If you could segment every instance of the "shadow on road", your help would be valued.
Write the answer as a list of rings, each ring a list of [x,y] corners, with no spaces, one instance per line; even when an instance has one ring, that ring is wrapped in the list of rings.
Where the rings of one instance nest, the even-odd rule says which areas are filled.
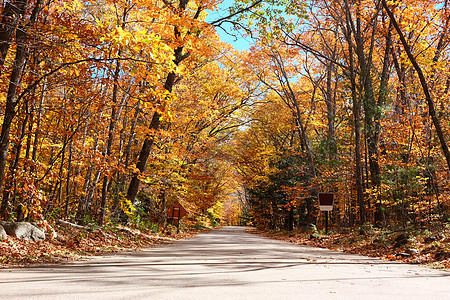
[[[242,227],[228,227],[200,234],[195,238],[149,249],[139,252],[118,254],[65,265],[4,270],[0,271],[0,283],[2,287],[6,284],[11,285],[39,285],[68,286],[73,294],[78,293],[76,286],[90,289],[94,294],[96,287],[107,287],[114,292],[139,287],[175,288],[244,286],[258,284],[272,284],[276,282],[292,283],[337,282],[384,281],[394,281],[439,278],[450,278],[450,272],[424,271],[429,269],[421,268],[420,272],[416,270],[417,266],[402,265],[377,259],[276,241],[245,233]],[[34,295],[43,296],[35,291]]]

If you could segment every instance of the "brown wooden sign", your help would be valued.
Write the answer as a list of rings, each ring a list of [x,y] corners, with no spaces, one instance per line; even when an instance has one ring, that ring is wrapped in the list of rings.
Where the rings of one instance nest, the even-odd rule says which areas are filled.
[[[319,199],[319,206],[321,211],[332,211],[334,203],[334,193],[319,193],[318,197]]]
[[[187,213],[187,212],[184,208],[179,202],[175,202],[168,211],[167,216],[171,219],[179,220],[184,217]]]

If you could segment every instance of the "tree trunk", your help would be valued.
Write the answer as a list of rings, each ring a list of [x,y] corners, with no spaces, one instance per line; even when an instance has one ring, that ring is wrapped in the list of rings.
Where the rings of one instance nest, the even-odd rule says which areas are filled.
[[[146,138],[143,144],[136,166],[140,173],[144,172],[146,168],[147,161],[150,154],[150,151],[154,141],[154,137]],[[134,174],[130,183],[129,188],[127,193],[127,197],[133,204],[136,197],[139,187],[140,181],[138,177],[139,174]],[[149,127],[150,129],[157,130],[160,125],[160,117],[161,115],[157,112],[155,112],[152,119],[151,123]]]
[[[334,96],[332,84],[332,78],[334,71],[334,64],[328,61],[327,70],[327,76],[326,91],[325,100],[327,108],[327,117],[328,125],[327,140],[327,144],[328,154],[330,159],[335,159],[337,152],[337,145],[335,133],[336,104],[336,100]],[[336,48],[335,47],[332,57],[333,61],[335,58]]]
[[[16,191],[16,172],[19,164],[22,148],[23,140],[25,136],[28,119],[28,115],[26,113],[23,121],[19,125],[17,131],[17,141],[14,145],[12,152],[14,159],[9,166],[9,175],[4,184],[3,200],[2,198],[3,203],[9,203],[13,210],[16,205],[17,197],[13,197]],[[17,209],[18,214],[17,217],[17,221],[21,221],[22,214],[21,205],[19,202],[19,206]],[[14,201],[10,203],[11,196]]]
[[[116,64],[114,76],[114,82],[112,98],[111,107],[111,112],[110,123],[108,133],[108,138],[104,155],[106,159],[105,164],[108,165],[112,150],[112,146],[114,138],[115,129],[117,121],[117,110],[116,106],[118,97],[118,82],[117,82],[120,71],[120,64],[117,60]],[[99,221],[100,225],[103,225],[104,219],[106,214],[106,210],[107,196],[109,188],[109,176],[108,172],[105,172],[103,180],[102,190],[102,194]],[[120,50],[119,55],[120,57]]]
[[[392,44],[392,37],[391,32],[392,26],[392,22],[390,22],[389,25],[385,43],[385,50],[383,63],[383,67],[378,94],[377,109],[375,112],[374,119],[376,136],[374,138],[379,144],[379,137],[381,129],[381,108],[385,103],[387,98],[388,92],[388,85],[390,64],[390,56]],[[377,193],[375,218],[375,222],[379,224],[385,225],[385,216],[384,211],[382,206],[381,197],[380,193]],[[378,171],[376,173],[377,175],[372,178],[374,186],[376,186],[379,191],[381,187],[381,180],[380,169],[378,165],[378,169],[372,172]]]
[[[432,120],[441,145],[442,150],[446,159],[447,165],[447,172],[450,173],[450,153],[443,131],[440,121],[436,114],[434,102],[432,97],[425,77],[416,59],[412,53],[411,49],[404,36],[392,12],[388,6],[386,0],[382,0],[383,7],[384,7],[391,21],[399,36],[405,51],[409,59],[417,73],[419,77],[421,85],[427,101],[429,114]]]
[[[121,112],[123,103],[126,99],[124,95],[124,101],[121,103],[120,108],[116,108],[118,100],[118,90],[119,86],[118,79],[121,71],[119,59],[118,61],[117,59],[113,79],[114,84],[113,87],[111,111],[111,116],[109,128],[108,133],[108,137],[105,154],[106,160],[105,164],[109,166],[109,158],[111,155],[114,136],[116,125]],[[103,180],[101,204],[99,222],[102,226],[106,215],[106,210],[107,198],[110,184],[109,180],[110,172],[105,172]],[[121,28],[125,30],[129,8],[125,5],[122,16],[121,24]],[[123,51],[119,50],[116,56],[120,57],[122,52]]]
[[[44,109],[43,102],[44,104],[46,86],[45,81],[42,88],[42,95],[40,99],[38,111],[37,112],[35,134],[34,132],[33,148],[31,156],[31,158],[33,161],[33,163],[36,163],[37,157],[37,150],[39,142],[40,132],[40,127],[42,116],[44,113]],[[31,169],[34,170],[34,167]]]
[[[355,139],[355,170],[357,197],[357,201],[359,208],[360,218],[360,222],[363,223],[366,221],[366,215],[365,202],[363,190],[362,170],[361,149],[361,112],[361,104],[358,99],[357,90],[356,78],[353,54],[352,30],[350,23],[352,22],[350,12],[348,5],[348,0],[345,0],[346,12],[346,37],[348,45],[349,55],[349,69],[350,73],[351,89],[353,104],[354,129]]]
[[[365,123],[364,131],[367,150],[366,160],[368,160],[368,169],[366,165],[366,180],[369,181],[369,170],[370,172],[370,181],[372,187],[378,187],[380,183],[379,150],[379,137],[381,128],[379,125],[381,114],[381,109],[380,104],[376,101],[375,97],[371,72],[372,66],[374,43],[377,24],[377,18],[373,18],[371,26],[372,34],[371,33],[370,47],[366,54],[365,47],[365,42],[363,38],[361,24],[360,8],[361,3],[358,2],[356,22],[356,30],[352,30],[355,37],[356,51],[360,68],[360,79],[363,98],[363,103],[365,115],[364,119]]]
[[[0,24],[0,65],[3,66],[5,62],[6,57],[11,44],[18,25],[23,20],[28,2],[28,0],[10,0],[6,2],[3,10],[1,19]]]
[[[58,189],[57,196],[57,203],[60,207],[63,203],[62,201],[63,197],[63,178],[65,160],[66,152],[65,147],[63,147],[61,155],[61,161],[59,171],[59,178],[57,184]],[[63,145],[66,145],[68,139],[67,135],[68,134],[64,135]]]
[[[26,57],[26,44],[25,46],[26,37],[25,28],[21,27],[17,32],[17,38],[18,42],[17,47],[16,54],[7,95],[5,113],[0,138],[0,192],[2,189],[3,182],[7,160],[10,137],[11,124],[16,114],[16,108],[17,104],[16,100],[17,88],[19,87],[22,72],[25,65]],[[0,209],[0,216],[6,219],[7,208],[9,205],[9,201],[3,200]]]
[[[94,170],[94,165],[90,165],[86,173],[84,185],[83,184],[83,189],[84,195],[79,202],[76,217],[77,220],[81,220],[83,217],[87,209],[88,205],[90,201],[89,197],[91,196],[90,192],[91,188],[91,184],[92,174]],[[93,150],[94,154],[98,147],[99,141],[98,137],[97,137],[94,142]],[[101,116],[101,114],[100,113],[99,120]]]
[[[73,150],[73,144],[72,139],[69,144],[69,154],[67,170],[66,185],[66,195],[65,204],[64,215],[66,218],[69,214],[70,196],[70,188],[71,170],[72,166]]]
[[[316,174],[313,154],[302,118],[300,109],[296,94],[294,92],[291,86],[288,75],[286,71],[284,63],[280,55],[277,51],[272,51],[270,55],[272,62],[276,64],[278,72],[274,73],[282,87],[282,92],[267,83],[262,79],[263,83],[271,89],[274,90],[289,107],[293,112],[300,139],[302,149],[306,152],[307,161],[309,170],[311,177],[316,177]]]
[[[145,140],[141,150],[138,161],[136,166],[140,173],[144,172],[146,168],[147,161],[150,154],[150,150],[154,142],[155,136],[153,135]],[[128,200],[134,203],[136,197],[139,189],[140,181],[138,177],[139,174],[134,173],[128,189],[127,196]],[[177,66],[185,59],[189,57],[189,53],[183,54],[184,46],[181,45],[174,49],[174,58],[173,63]],[[172,72],[167,75],[164,87],[165,90],[171,93],[176,79],[176,74]],[[161,115],[156,111],[153,116],[152,120],[149,127],[152,130],[158,130],[160,125],[160,119]],[[180,13],[184,13],[188,6],[190,0],[179,0],[178,10]],[[176,25],[174,28],[174,35],[175,39],[180,39],[182,34]],[[192,19],[198,19],[201,11],[203,11],[199,8]]]
[[[16,34],[16,53],[13,66],[6,98],[6,104],[5,111],[0,138],[0,193],[2,190],[7,160],[10,137],[11,124],[16,114],[16,110],[17,102],[16,103],[17,90],[20,85],[22,72],[23,72],[26,62],[27,52],[27,47],[26,43],[28,38],[27,29],[25,24],[19,25]],[[10,35],[9,29],[2,24],[2,27],[4,36],[0,38],[0,42],[3,49],[0,51],[4,51],[6,56],[9,47],[9,43],[8,39]],[[40,9],[41,0],[37,0],[34,8],[30,17],[29,24],[33,24],[36,20]],[[20,16],[23,18],[28,1],[22,1],[18,0],[14,2],[19,8]],[[0,217],[6,218],[6,211],[10,201],[2,201],[0,208]],[[2,22],[8,22],[7,19],[2,19]],[[13,11],[13,15],[18,12]]]
[[[150,137],[145,139],[136,166],[140,173],[135,173],[132,178],[128,189],[127,196],[128,200],[134,203],[136,197],[139,189],[140,181],[138,176],[145,171],[150,151],[155,139],[155,134]],[[169,92],[172,92],[173,87],[175,83],[176,75],[175,73],[169,73],[166,78],[164,89]],[[151,131],[155,131],[159,129],[160,125],[160,119],[161,115],[156,111],[155,111],[150,124],[149,128]],[[187,54],[183,54],[183,47],[178,47],[175,51],[175,57],[174,61],[175,65],[179,65],[183,59],[187,58]]]

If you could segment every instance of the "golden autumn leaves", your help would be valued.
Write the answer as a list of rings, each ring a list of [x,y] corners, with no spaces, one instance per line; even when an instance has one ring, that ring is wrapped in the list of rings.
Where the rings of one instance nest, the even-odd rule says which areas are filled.
[[[4,218],[24,218],[33,210],[41,215],[82,219],[84,215],[101,221],[120,217],[125,203],[129,213],[132,205],[141,206],[140,213],[161,217],[169,204],[178,199],[193,215],[214,206],[217,200],[226,201],[241,193],[255,201],[258,214],[279,224],[285,208],[295,206],[297,219],[315,214],[311,200],[319,190],[333,190],[338,194],[339,220],[351,223],[359,219],[357,209],[367,208],[369,220],[376,220],[376,214],[389,209],[393,215],[409,206],[423,213],[427,200],[435,212],[442,210],[447,194],[445,171],[414,71],[382,7],[369,1],[360,2],[321,0],[299,3],[278,2],[276,8],[247,3],[251,9],[241,11],[241,16],[251,15],[254,7],[258,13],[251,28],[261,39],[247,52],[238,53],[220,41],[213,28],[204,21],[208,9],[214,9],[218,3],[213,1],[60,1],[53,2],[28,1],[23,21],[30,21],[34,11],[38,14],[26,31],[28,35],[21,44],[17,38],[5,42],[11,43],[2,71],[1,84],[3,113],[14,121],[4,121],[3,146],[5,171],[1,212]],[[444,28],[449,14],[441,2],[411,1],[410,5],[397,4],[396,17],[402,12],[401,29],[406,33],[419,63],[429,80],[445,133],[449,130],[445,95],[448,90],[447,34]],[[279,8],[297,18],[288,22]],[[38,196],[24,197],[31,187]],[[258,208],[257,197],[269,201]],[[24,60],[22,68],[14,68],[15,62]],[[355,203],[356,194],[364,198],[362,202]],[[246,192],[258,189],[258,197]],[[19,49],[24,53],[20,60],[16,59]],[[130,193],[131,181],[138,182]],[[17,85],[10,85],[14,73]],[[355,169],[361,170],[355,182]],[[14,33],[21,32],[16,23]],[[442,54],[435,60],[438,48]]]

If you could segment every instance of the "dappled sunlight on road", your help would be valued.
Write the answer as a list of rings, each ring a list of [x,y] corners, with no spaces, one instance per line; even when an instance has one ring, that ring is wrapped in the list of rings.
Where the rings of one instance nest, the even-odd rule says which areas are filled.
[[[195,238],[134,253],[113,254],[107,257],[96,257],[88,261],[56,266],[1,270],[0,275],[1,299],[19,298],[64,299],[77,298],[128,298],[132,297],[158,299],[246,298],[244,299],[293,298],[300,293],[311,296],[325,296],[353,298],[363,295],[367,298],[378,298],[380,296],[415,299],[428,294],[445,296],[449,292],[450,280],[450,273],[428,269],[422,267],[389,262],[377,259],[276,241],[245,233],[242,227],[226,227],[222,229],[200,234]]]

